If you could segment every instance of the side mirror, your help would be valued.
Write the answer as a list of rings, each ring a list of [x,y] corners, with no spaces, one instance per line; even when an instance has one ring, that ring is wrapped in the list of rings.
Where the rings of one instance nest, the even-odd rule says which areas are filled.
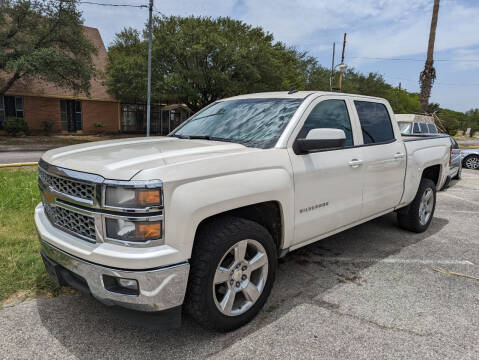
[[[319,151],[326,149],[343,148],[346,140],[346,136],[344,131],[339,129],[329,128],[316,128],[310,130],[307,135],[305,139],[297,139],[295,143],[295,147],[296,151],[302,154]]]

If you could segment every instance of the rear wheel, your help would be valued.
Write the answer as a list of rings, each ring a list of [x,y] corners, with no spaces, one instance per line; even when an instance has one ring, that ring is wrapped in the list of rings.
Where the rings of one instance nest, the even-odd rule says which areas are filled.
[[[197,234],[191,260],[191,267],[185,305],[188,312],[203,327],[220,331],[230,331],[242,326],[253,319],[265,303],[273,285],[277,265],[276,246],[271,236],[267,230],[256,222],[240,218],[228,216],[212,220],[206,224],[202,225]]]
[[[435,208],[436,198],[436,188],[434,182],[428,178],[423,178],[420,183],[416,196],[412,203],[409,205],[407,213],[398,212],[397,216],[400,227],[401,227],[407,230],[419,233],[426,231],[433,217]]]
[[[471,169],[479,169],[479,156],[474,155],[470,155],[465,159],[463,163],[466,168]]]

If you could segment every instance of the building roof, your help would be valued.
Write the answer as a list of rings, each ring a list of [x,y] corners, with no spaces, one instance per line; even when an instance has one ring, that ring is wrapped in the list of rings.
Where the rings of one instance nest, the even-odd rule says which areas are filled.
[[[52,83],[38,80],[29,80],[21,79],[15,82],[11,88],[7,91],[7,95],[38,96],[60,98],[69,98],[84,99],[106,101],[117,101],[114,97],[107,92],[107,87],[101,84],[103,80],[100,75],[99,78],[91,80],[90,97],[88,97],[83,93],[75,94],[74,90],[64,89],[56,86]],[[93,61],[97,70],[101,75],[105,71],[107,62],[107,52],[98,29],[84,26],[84,34],[93,44],[97,49],[97,54],[93,55]],[[6,79],[9,75],[0,73],[0,79]]]
[[[395,117],[397,121],[408,122],[417,122],[430,123],[434,123],[434,119],[432,116],[415,114],[395,114]]]

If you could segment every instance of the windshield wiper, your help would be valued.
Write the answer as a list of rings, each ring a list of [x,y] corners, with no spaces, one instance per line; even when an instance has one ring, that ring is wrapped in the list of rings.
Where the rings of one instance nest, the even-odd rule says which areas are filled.
[[[230,142],[241,143],[241,140],[239,140],[224,138],[206,135],[187,135],[174,134],[169,136],[176,137],[182,139],[194,139],[207,140],[225,142]]]

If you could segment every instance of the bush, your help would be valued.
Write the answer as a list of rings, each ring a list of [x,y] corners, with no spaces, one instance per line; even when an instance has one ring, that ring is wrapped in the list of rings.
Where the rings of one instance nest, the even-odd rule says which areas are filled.
[[[96,122],[93,124],[95,128],[97,133],[100,134],[102,134],[104,130],[104,124],[103,124],[99,122]]]
[[[50,135],[52,131],[53,125],[54,125],[53,121],[43,121],[43,131],[44,131],[46,135]]]
[[[9,135],[15,136],[19,133],[26,133],[28,130],[28,126],[26,122],[23,118],[17,117],[7,117],[3,123],[3,127],[6,133]]]

